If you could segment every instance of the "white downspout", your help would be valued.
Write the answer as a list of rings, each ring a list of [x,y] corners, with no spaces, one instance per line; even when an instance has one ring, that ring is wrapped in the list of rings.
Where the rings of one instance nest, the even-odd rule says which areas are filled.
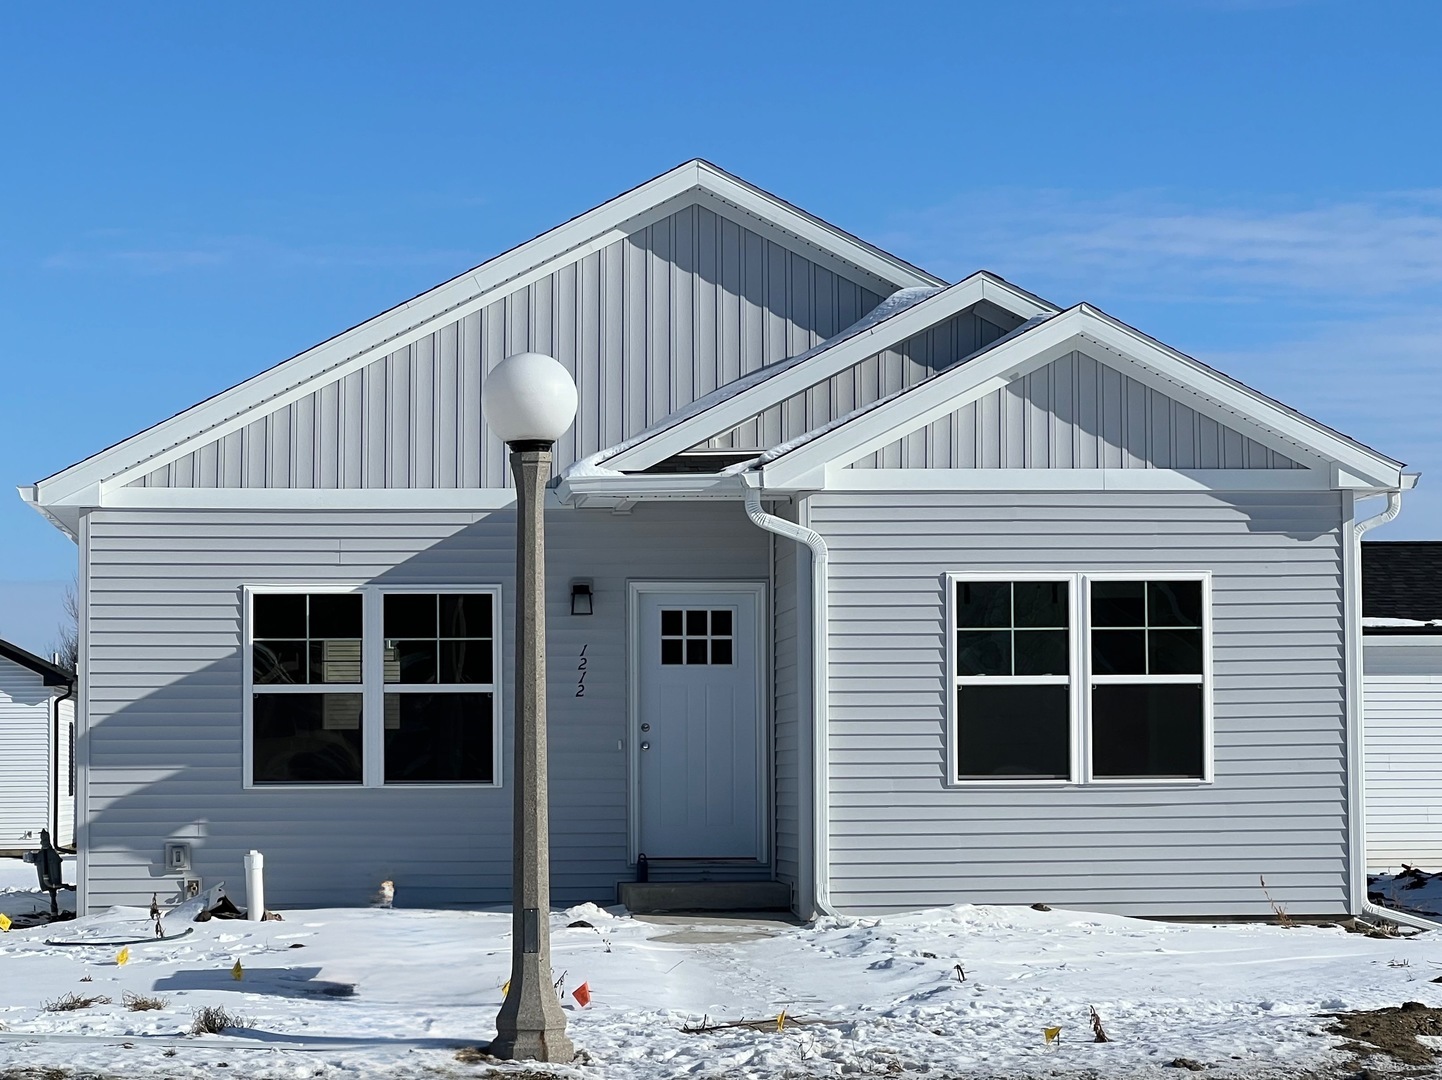
[[[1388,491],[1386,507],[1379,514],[1354,524],[1350,550],[1347,554],[1353,572],[1350,576],[1348,604],[1351,613],[1348,629],[1348,667],[1352,675],[1348,682],[1348,707],[1355,719],[1350,732],[1349,747],[1353,767],[1349,775],[1349,793],[1352,810],[1350,887],[1360,902],[1360,913],[1421,930],[1442,930],[1442,923],[1374,904],[1367,899],[1366,860],[1365,751],[1365,728],[1363,682],[1361,547],[1362,538],[1367,532],[1396,518],[1401,508],[1401,490]]]
[[[752,522],[762,529],[804,545],[810,550],[812,570],[812,704],[813,900],[816,911],[824,915],[836,915],[829,898],[829,849],[828,630],[827,597],[829,550],[823,537],[815,531],[770,514],[763,509],[759,489],[748,486],[745,492],[745,509]]]

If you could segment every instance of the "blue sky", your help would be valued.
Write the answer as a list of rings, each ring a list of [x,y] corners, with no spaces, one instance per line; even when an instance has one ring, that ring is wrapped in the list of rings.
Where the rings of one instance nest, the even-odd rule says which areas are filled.
[[[1442,537],[1442,138],[1442,5],[1219,0],[1096,0],[1084,3],[789,5],[366,3],[11,6],[6,12],[0,87],[0,474],[6,485],[30,483],[441,281],[683,160],[700,155],[951,280],[986,266],[1063,305],[1085,299],[1428,474],[1383,538]],[[75,548],[16,498],[0,494],[0,635],[39,650],[50,646]]]

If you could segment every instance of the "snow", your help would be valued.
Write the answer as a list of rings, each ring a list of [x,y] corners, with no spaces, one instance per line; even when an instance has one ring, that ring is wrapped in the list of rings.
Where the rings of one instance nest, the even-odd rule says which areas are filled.
[[[915,287],[897,290],[859,320],[832,337],[799,354],[777,361],[719,387],[666,417],[632,438],[601,450],[573,464],[561,473],[564,478],[620,475],[603,467],[605,462],[669,429],[722,403],[874,327],[881,322],[945,290],[939,287]]]
[[[1171,924],[1060,910],[967,906],[874,918],[829,917],[806,926],[719,919],[648,921],[585,904],[551,917],[553,969],[565,982],[568,1025],[584,1063],[546,1071],[598,1080],[865,1075],[1036,1077],[1177,1077],[1165,1064],[1181,1056],[1211,1065],[1209,1077],[1292,1077],[1302,1069],[1341,1070],[1344,1060],[1318,1013],[1418,1001],[1442,1004],[1442,989],[1429,982],[1438,953],[1430,935],[1383,941],[1324,927]],[[509,911],[340,909],[283,911],[283,922],[208,921],[183,938],[133,944],[123,967],[111,942],[148,936],[144,909],[119,909],[0,938],[0,1073],[23,1065],[146,1077],[395,1077],[488,1075],[488,1067],[458,1064],[454,1048],[488,1042],[509,969]],[[7,909],[41,904],[29,866],[0,859],[0,892]],[[255,1026],[204,1037],[187,1036],[193,1010],[209,1004],[243,1015]],[[784,1010],[788,1023],[686,1035],[686,1024],[775,1017]],[[71,1012],[45,1012],[43,1004],[71,993],[109,996],[113,1002]],[[131,1013],[120,1002],[125,991],[169,999],[163,1010]],[[1088,1008],[1095,1007],[1114,1042],[1092,1042]],[[584,981],[594,996],[583,1010],[569,994]],[[1060,1042],[1048,1047],[1041,1029],[1061,1026]]]

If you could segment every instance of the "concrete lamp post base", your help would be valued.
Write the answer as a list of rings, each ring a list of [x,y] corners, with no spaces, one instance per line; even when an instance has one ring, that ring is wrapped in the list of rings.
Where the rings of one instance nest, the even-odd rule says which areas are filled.
[[[568,1063],[574,1059],[574,1046],[565,1033],[566,1021],[554,986],[549,947],[549,849],[545,667],[544,495],[552,461],[550,442],[511,442],[510,461],[517,489],[517,548],[515,661],[515,762],[512,783],[514,791],[513,920],[512,970],[509,989],[497,1019],[497,1036],[488,1050],[494,1057]]]

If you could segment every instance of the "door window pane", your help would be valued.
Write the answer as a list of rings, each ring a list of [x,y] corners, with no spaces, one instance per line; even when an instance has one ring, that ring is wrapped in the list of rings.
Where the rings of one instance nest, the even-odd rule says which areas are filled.
[[[992,686],[967,685],[958,688],[958,775],[963,779],[1068,779],[1070,774],[1069,704],[1070,690],[1067,685],[1000,685]]]
[[[1204,733],[1203,688],[1200,684],[1141,683],[1097,685],[1092,692],[1093,774],[1099,778],[1122,779],[1202,778],[1204,767]]]
[[[661,611],[661,664],[668,665],[702,666],[707,665],[730,665],[733,661],[733,611],[729,609],[695,609],[677,610],[667,609]]]

